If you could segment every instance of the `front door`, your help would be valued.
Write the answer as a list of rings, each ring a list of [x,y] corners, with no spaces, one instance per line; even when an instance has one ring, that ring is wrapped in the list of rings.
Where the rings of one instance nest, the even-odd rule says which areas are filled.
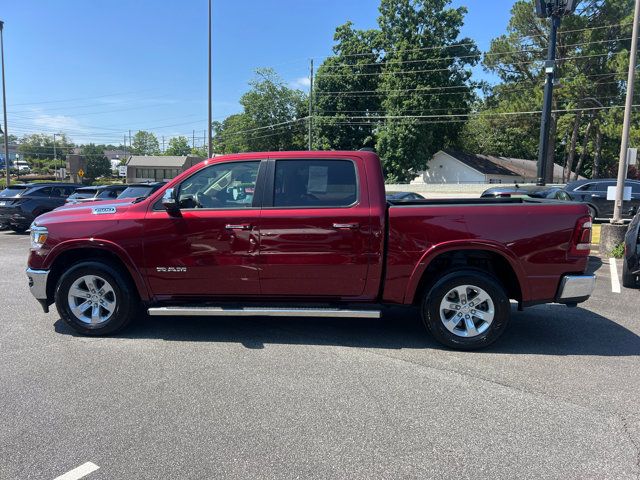
[[[257,262],[260,209],[257,201],[256,188],[261,161],[231,161],[212,165],[199,170],[176,186],[180,215],[171,215],[160,206],[153,209],[145,220],[144,246],[146,273],[153,294],[160,297],[189,296],[197,297],[238,296],[256,295],[260,293]]]
[[[363,294],[367,278],[371,232],[368,199],[359,198],[357,166],[352,160],[305,159],[301,160],[277,160],[270,167],[269,193],[265,192],[265,203],[262,211],[260,227],[260,270],[262,294],[266,296],[303,297],[356,297]]]

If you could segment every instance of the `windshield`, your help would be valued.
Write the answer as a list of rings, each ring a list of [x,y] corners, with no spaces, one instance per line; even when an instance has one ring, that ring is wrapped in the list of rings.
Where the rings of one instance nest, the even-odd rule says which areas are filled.
[[[68,198],[72,200],[75,199],[83,199],[92,198],[96,195],[97,191],[96,189],[81,189],[83,190],[78,190],[68,197]]]
[[[125,189],[117,198],[119,199],[128,198],[132,198],[145,197],[149,195],[153,190],[153,186],[132,186]]]
[[[26,190],[30,187],[27,186],[10,186],[10,187],[3,189],[5,190],[0,191],[0,197],[9,197],[20,196]]]

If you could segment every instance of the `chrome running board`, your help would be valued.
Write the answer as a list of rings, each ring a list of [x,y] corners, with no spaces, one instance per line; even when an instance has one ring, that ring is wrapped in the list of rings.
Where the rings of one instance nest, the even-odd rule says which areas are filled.
[[[220,307],[204,307],[187,306],[183,307],[157,307],[148,309],[149,316],[240,316],[305,317],[348,318],[380,318],[381,314],[380,310],[361,310],[326,308],[301,308],[239,307],[234,308]]]

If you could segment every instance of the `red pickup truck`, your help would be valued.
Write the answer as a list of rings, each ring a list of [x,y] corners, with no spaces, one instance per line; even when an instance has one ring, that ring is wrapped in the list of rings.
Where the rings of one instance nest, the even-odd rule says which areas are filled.
[[[381,163],[375,153],[327,151],[255,153],[222,156],[197,164],[148,197],[127,203],[102,202],[62,208],[38,217],[31,228],[31,247],[27,272],[32,293],[46,310],[55,301],[59,315],[74,329],[86,335],[106,335],[123,328],[145,308],[148,315],[213,316],[379,317],[383,305],[419,305],[426,328],[440,343],[467,350],[488,345],[502,334],[510,318],[510,298],[521,307],[554,301],[572,306],[589,298],[596,278],[585,273],[590,246],[591,220],[583,204],[518,198],[386,201]]]

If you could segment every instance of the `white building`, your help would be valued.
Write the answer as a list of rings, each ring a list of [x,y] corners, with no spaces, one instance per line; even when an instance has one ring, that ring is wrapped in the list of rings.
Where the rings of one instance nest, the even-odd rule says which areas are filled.
[[[427,163],[428,168],[410,183],[463,183],[474,184],[507,183],[531,183],[537,180],[537,162],[533,160],[519,159],[514,158],[475,154],[451,150],[439,150]],[[562,183],[562,166],[554,164],[554,183]]]

